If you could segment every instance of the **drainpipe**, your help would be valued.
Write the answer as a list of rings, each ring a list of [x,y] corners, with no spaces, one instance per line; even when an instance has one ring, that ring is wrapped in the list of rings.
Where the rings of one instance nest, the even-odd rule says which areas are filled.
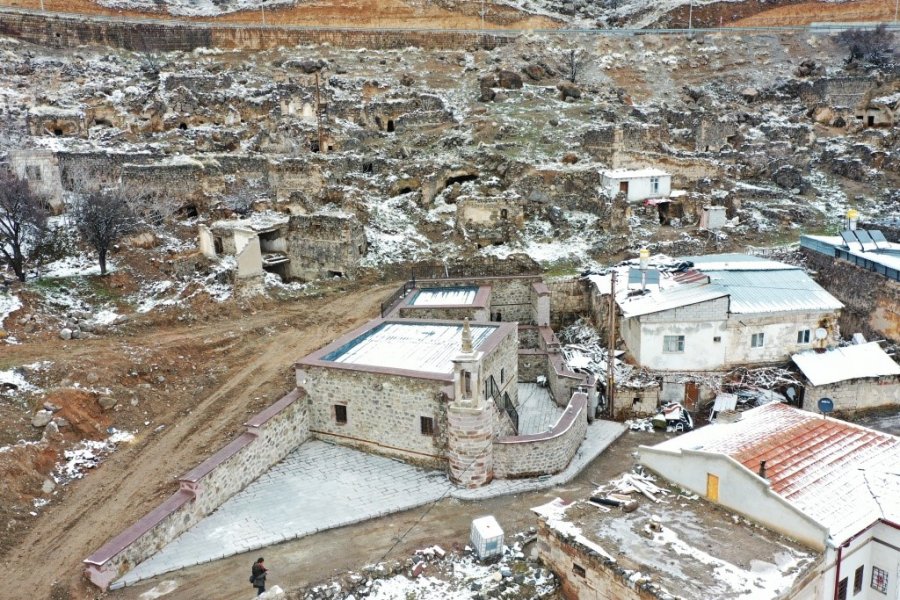
[[[835,564],[835,572],[834,587],[833,600],[840,600],[838,598],[841,569],[842,551],[844,547],[849,545],[849,542],[837,547],[837,554]]]

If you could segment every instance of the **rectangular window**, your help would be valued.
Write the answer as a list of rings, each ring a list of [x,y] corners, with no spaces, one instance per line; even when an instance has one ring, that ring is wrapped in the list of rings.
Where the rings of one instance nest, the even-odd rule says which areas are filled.
[[[684,352],[685,346],[685,336],[664,336],[663,352],[680,353]]]
[[[651,189],[651,193],[655,194],[659,193],[659,178],[657,177],[651,177],[650,181]]]
[[[500,383],[503,384],[505,380],[505,369],[503,368],[501,368],[500,377]]]
[[[888,571],[872,566],[871,586],[872,588],[884,594],[887,594],[888,580]]]
[[[586,577],[586,572],[584,568],[580,565],[573,563],[573,573],[578,576],[582,577]]]
[[[854,576],[853,594],[855,595],[860,593],[862,591],[864,576],[864,566],[859,566],[856,570]]]
[[[797,343],[801,344],[810,343],[810,329],[805,329],[803,330],[799,330],[797,336]]]
[[[433,418],[429,417],[420,417],[420,428],[421,434],[430,436],[434,435],[434,422]]]
[[[838,600],[847,600],[848,579],[844,577],[839,583],[837,596]]]
[[[764,346],[764,333],[753,333],[751,340],[751,347],[755,348]]]
[[[30,180],[37,181],[41,181],[41,171],[39,167],[34,165],[27,165],[26,168],[26,178]]]
[[[347,424],[347,409],[346,405],[334,405],[334,412],[335,420],[337,424]]]

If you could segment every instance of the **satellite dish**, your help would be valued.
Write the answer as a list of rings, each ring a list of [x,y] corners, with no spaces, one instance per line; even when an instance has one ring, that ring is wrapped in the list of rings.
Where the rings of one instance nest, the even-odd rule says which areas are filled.
[[[826,338],[828,334],[827,329],[820,327],[815,330],[815,338],[818,340],[822,340]]]
[[[832,399],[826,397],[818,400],[817,404],[819,411],[825,414],[833,412],[834,408],[834,404]]]

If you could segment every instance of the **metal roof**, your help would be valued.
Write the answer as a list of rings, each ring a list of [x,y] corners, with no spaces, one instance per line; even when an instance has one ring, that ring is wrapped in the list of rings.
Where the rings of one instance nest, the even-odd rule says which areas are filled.
[[[679,257],[676,261],[688,261],[693,262],[696,268],[705,272],[711,270],[792,270],[798,269],[798,267],[752,255],[733,253]]]
[[[624,317],[629,318],[663,311],[708,301],[728,296],[728,292],[720,286],[713,284],[701,283],[665,289],[639,296],[630,297],[618,302],[620,308]]]
[[[712,282],[720,286],[731,296],[730,311],[737,314],[803,311],[828,311],[842,308],[843,304],[826,291],[801,270],[797,268],[755,271],[741,270],[710,270],[700,266],[701,270],[709,276]]]
[[[839,543],[880,519],[900,521],[900,475],[897,467],[900,463],[900,438],[892,435],[798,409],[781,403],[771,403],[742,413],[742,419],[734,423],[709,425],[659,444],[656,448],[673,451],[685,449],[728,455],[756,475],[762,461],[766,461],[766,477],[772,490],[810,517],[826,526]]]
[[[829,350],[823,353],[807,352],[792,355],[792,359],[812,385],[816,386],[861,378],[900,375],[900,367],[875,341]]]
[[[441,306],[464,305],[471,305],[474,301],[478,291],[478,286],[466,286],[462,287],[426,288],[419,291],[410,303],[411,305],[419,307],[426,306]]]

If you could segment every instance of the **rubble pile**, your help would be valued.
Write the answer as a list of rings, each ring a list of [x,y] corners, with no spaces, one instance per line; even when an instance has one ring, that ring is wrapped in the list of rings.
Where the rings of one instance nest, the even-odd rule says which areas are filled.
[[[554,597],[558,583],[552,573],[526,555],[526,548],[537,538],[534,529],[516,535],[512,546],[505,546],[501,558],[485,563],[480,562],[470,547],[460,551],[448,552],[436,545],[416,551],[412,556],[402,561],[385,562],[367,566],[360,572],[347,573],[337,580],[315,586],[301,592],[296,596],[304,600],[353,600],[360,598],[391,600],[398,598],[415,598],[419,600],[481,600],[489,598],[502,598],[512,600],[537,599]]]

